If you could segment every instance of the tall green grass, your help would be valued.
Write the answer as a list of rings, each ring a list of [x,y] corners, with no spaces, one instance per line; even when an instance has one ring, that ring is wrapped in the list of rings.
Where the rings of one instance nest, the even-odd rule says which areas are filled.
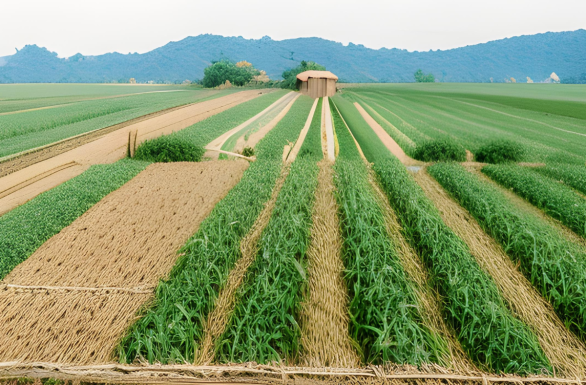
[[[544,167],[535,168],[535,171],[555,179],[579,191],[583,194],[586,194],[586,165],[554,164],[549,164]]]
[[[571,188],[552,179],[536,172],[529,168],[516,165],[492,165],[483,167],[482,172],[501,185],[512,190],[517,194],[524,198],[553,217],[557,219],[581,236],[586,237],[586,200],[575,192]]]
[[[399,217],[406,236],[412,245],[417,251],[430,271],[433,284],[443,298],[446,321],[453,327],[462,346],[473,360],[491,371],[522,374],[537,373],[551,368],[535,336],[526,325],[514,317],[504,302],[494,282],[489,275],[482,270],[463,241],[455,235],[451,229],[444,224],[438,211],[422,190],[408,173],[404,166],[395,157],[374,163],[374,167],[380,181]]]
[[[238,303],[224,334],[217,345],[216,358],[222,362],[249,362],[267,363],[273,361],[293,360],[298,356],[300,347],[300,327],[298,323],[301,302],[307,287],[307,251],[312,220],[311,216],[317,179],[318,169],[315,160],[298,158],[291,166],[290,172],[280,192],[270,220],[261,237],[259,254],[247,273],[247,277],[237,295]]]
[[[0,279],[4,278],[14,267],[26,259],[47,240],[69,225],[105,196],[120,187],[146,168],[149,163],[123,159],[113,164],[103,165],[94,165],[80,175],[36,197],[30,201],[12,210],[0,217]]]
[[[143,316],[130,330],[119,346],[119,359],[123,362],[132,362],[137,359],[167,363],[193,361],[195,349],[199,346],[207,317],[232,268],[241,255],[239,248],[240,241],[248,232],[270,196],[281,169],[283,146],[297,139],[313,103],[310,98],[301,96],[278,125],[256,146],[257,160],[247,170],[240,181],[214,209],[201,225],[199,230],[182,249],[182,255],[167,280],[159,283],[154,306],[144,312]]]
[[[225,332],[216,345],[216,358],[222,362],[243,362],[252,361],[262,363],[274,361],[295,360],[299,354],[300,338],[299,314],[307,283],[307,251],[312,220],[312,212],[318,172],[317,162],[323,157],[321,147],[321,113],[321,109],[316,109],[308,134],[280,192],[269,222],[263,232],[260,242],[260,249],[255,261],[248,271],[247,276],[237,295],[237,305]],[[321,98],[317,107],[321,108]]]
[[[458,165],[438,164],[428,168],[431,175],[464,207],[477,219],[483,228],[499,242],[512,260],[520,265],[521,270],[525,276],[541,293],[544,298],[550,302],[557,313],[567,326],[581,338],[586,340],[586,263],[586,249],[569,241],[555,229],[541,219],[518,208],[497,188],[488,184]]]
[[[398,159],[393,156],[378,139],[372,139],[372,131],[365,121],[359,119],[351,109],[340,109],[369,161],[374,162],[373,168],[379,180],[402,224],[404,235],[420,256],[428,269],[434,286],[442,297],[445,319],[454,330],[463,348],[476,363],[490,371],[521,374],[538,373],[544,370],[550,371],[551,367],[535,336],[526,325],[514,317],[504,302],[494,282],[480,267],[469,251],[467,245],[444,224],[438,211]],[[350,121],[345,116],[353,117]]]

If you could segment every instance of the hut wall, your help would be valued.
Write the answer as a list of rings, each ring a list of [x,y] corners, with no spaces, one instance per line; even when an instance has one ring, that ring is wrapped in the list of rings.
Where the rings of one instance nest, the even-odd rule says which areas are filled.
[[[336,91],[336,81],[333,79],[327,79],[327,89],[325,97],[326,96],[331,97],[335,95]]]
[[[333,79],[309,78],[307,82],[301,82],[299,88],[300,92],[311,97],[315,99],[316,98],[328,96],[334,96],[336,92],[336,81]]]

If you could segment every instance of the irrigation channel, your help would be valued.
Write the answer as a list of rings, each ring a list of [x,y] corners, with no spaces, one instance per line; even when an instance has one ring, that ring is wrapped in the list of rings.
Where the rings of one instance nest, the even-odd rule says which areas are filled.
[[[94,164],[103,164],[112,163],[126,156],[129,135],[130,131],[136,133],[138,142],[157,137],[161,135],[181,130],[218,113],[259,96],[259,92],[256,90],[244,91],[177,109],[159,116],[127,126],[106,134],[89,143],[84,144],[68,151],[24,168],[0,178],[0,215],[28,201],[41,193],[50,189],[82,173]]]

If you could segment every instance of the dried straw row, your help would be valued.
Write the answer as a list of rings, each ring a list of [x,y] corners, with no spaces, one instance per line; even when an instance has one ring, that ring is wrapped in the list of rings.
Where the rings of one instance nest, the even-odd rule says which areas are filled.
[[[580,380],[563,379],[547,377],[537,377],[499,376],[476,373],[472,375],[461,375],[432,370],[417,370],[411,367],[386,368],[373,366],[363,369],[354,369],[314,368],[259,365],[252,363],[241,365],[211,366],[176,365],[164,365],[134,366],[114,364],[76,367],[39,362],[30,364],[10,363],[0,364],[0,384],[4,378],[11,385],[22,384],[17,380],[26,377],[39,379],[44,378],[54,378],[78,382],[119,383],[193,384],[202,383],[234,384],[239,383],[270,384],[347,384],[428,385],[488,385],[492,383],[499,384],[583,384]],[[33,383],[40,385],[41,380]]]
[[[574,378],[585,378],[586,368],[586,347],[564,325],[556,315],[550,304],[543,299],[522,274],[513,264],[501,247],[489,236],[482,229],[476,220],[463,208],[455,202],[439,184],[424,169],[414,176],[418,183],[440,211],[443,221],[461,238],[466,242],[471,252],[482,268],[490,274],[513,312],[533,330],[537,337],[544,352],[554,368],[556,375]]]
[[[303,348],[301,357],[304,365],[312,367],[357,367],[360,363],[360,359],[354,350],[349,336],[348,293],[343,278],[344,267],[341,255],[342,242],[339,220],[337,214],[338,209],[334,195],[333,172],[332,163],[324,159],[318,163],[319,169],[318,183],[313,210],[313,223],[311,231],[311,241],[307,253],[308,257],[309,293],[302,306],[301,317],[302,322],[301,341]]]

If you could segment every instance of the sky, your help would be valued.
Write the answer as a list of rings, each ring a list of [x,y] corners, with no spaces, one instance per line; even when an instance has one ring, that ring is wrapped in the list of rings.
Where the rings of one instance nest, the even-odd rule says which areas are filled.
[[[13,54],[27,44],[36,44],[58,53],[59,57],[69,57],[79,52],[85,55],[95,55],[111,52],[127,53],[132,52],[144,53],[173,41],[205,33],[258,39],[266,35],[276,40],[303,37],[319,37],[347,44],[351,42],[375,49],[383,47],[422,51],[461,47],[509,37],[553,31],[569,31],[586,28],[586,0],[420,0],[416,1],[398,0],[298,0],[292,1],[240,0],[0,0],[0,57]]]

